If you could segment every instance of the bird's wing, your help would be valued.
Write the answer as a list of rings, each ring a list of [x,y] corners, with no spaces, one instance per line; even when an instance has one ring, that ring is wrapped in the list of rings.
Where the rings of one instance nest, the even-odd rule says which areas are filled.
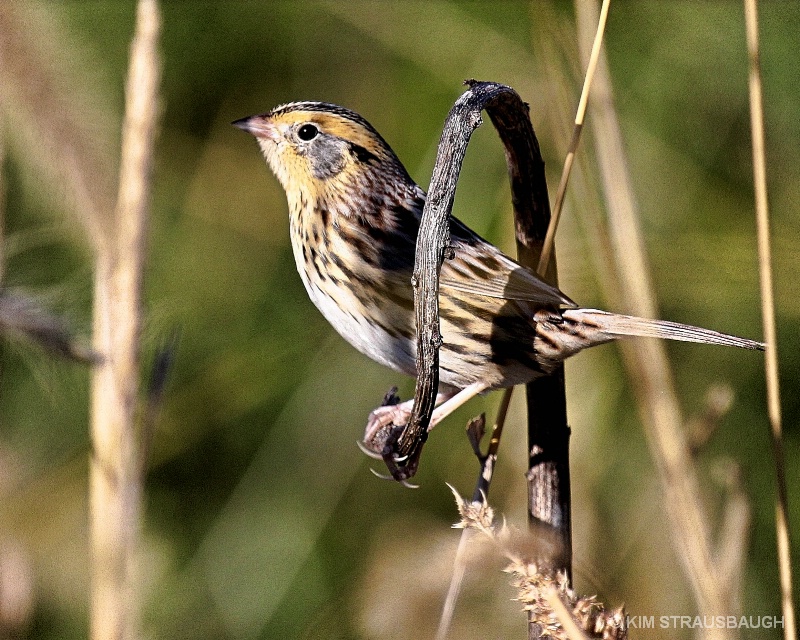
[[[510,300],[531,301],[539,304],[573,308],[578,306],[557,288],[545,282],[532,271],[516,262],[454,218],[451,225],[451,243],[455,252],[455,257],[444,261],[440,277],[440,286],[463,292],[490,297]]]

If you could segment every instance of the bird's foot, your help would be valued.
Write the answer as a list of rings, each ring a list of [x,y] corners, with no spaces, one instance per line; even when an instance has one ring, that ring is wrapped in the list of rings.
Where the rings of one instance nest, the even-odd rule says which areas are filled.
[[[413,399],[399,404],[381,406],[373,410],[369,415],[364,434],[363,443],[367,450],[373,453],[373,457],[381,459],[381,452],[391,433],[395,428],[403,429],[408,424],[413,406]]]

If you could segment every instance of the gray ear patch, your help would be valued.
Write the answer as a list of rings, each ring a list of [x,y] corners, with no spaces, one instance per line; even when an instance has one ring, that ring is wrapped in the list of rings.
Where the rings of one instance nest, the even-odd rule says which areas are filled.
[[[312,172],[315,178],[322,179],[327,179],[333,177],[342,171],[346,165],[348,149],[346,143],[342,140],[332,136],[324,135],[320,135],[313,143],[308,152]]]

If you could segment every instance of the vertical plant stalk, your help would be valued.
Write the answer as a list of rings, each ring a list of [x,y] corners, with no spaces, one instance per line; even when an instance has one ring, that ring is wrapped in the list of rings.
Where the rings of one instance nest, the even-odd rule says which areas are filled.
[[[569,447],[570,431],[567,419],[564,368],[562,364],[551,375],[537,379],[526,385],[528,413],[529,467],[527,476],[529,487],[529,519],[534,528],[546,527],[549,533],[554,533],[561,550],[553,568],[565,571],[571,581],[572,564],[571,487],[569,464]],[[524,226],[517,217],[517,239],[520,262],[535,269],[542,278],[554,285],[558,284],[554,247],[555,236],[577,148],[579,144],[591,88],[601,49],[610,4],[610,0],[604,0],[597,24],[592,51],[586,72],[574,124],[573,134],[565,161],[553,209],[551,214],[541,158],[540,180],[543,191],[537,198],[542,204],[534,209],[538,215],[527,220],[527,232],[520,231]],[[537,629],[531,624],[530,637],[537,637]]]
[[[459,172],[470,136],[481,122],[480,111],[486,110],[505,147],[515,216],[516,236],[521,259],[535,265],[549,225],[550,213],[543,162],[526,106],[512,89],[495,83],[468,81],[469,89],[455,103],[445,122],[418,236],[413,280],[417,329],[417,382],[412,413],[408,426],[393,437],[394,443],[384,448],[384,458],[396,480],[405,480],[415,473],[433,407],[433,400],[438,384],[438,350],[440,343],[438,307],[438,272],[446,255],[449,242],[448,223]],[[535,433],[536,450],[530,453],[535,469],[529,477],[532,499],[530,506],[531,517],[555,539],[556,551],[541,559],[540,565],[553,573],[568,572],[571,559],[569,505],[568,447],[569,431],[566,420],[563,380],[554,379],[561,387],[557,396],[554,392],[536,397],[542,402],[538,412],[529,409],[529,432]],[[542,630],[538,624],[529,623],[529,637],[540,637]],[[541,434],[549,435],[559,431],[558,446],[552,446]],[[557,425],[541,424],[542,415],[559,420]],[[551,260],[548,278],[555,281],[555,262]]]
[[[571,488],[569,462],[570,431],[567,416],[564,372],[562,366],[548,376],[539,377],[526,385],[528,449],[528,510],[529,524],[534,534],[551,542],[547,556],[537,561],[543,569],[571,577],[572,560],[571,511]],[[519,263],[534,269],[538,262],[552,220],[543,158],[528,116],[520,119],[514,110],[486,109],[505,147],[512,196]],[[558,283],[556,260],[552,255],[541,276],[556,287]],[[539,638],[544,630],[535,621],[534,610],[529,610],[529,638]]]
[[[93,449],[90,472],[91,640],[122,640],[139,636],[138,600],[135,587],[134,563],[139,529],[143,480],[141,458],[142,452],[137,430],[139,388],[142,281],[145,261],[153,151],[156,127],[160,65],[157,47],[161,20],[155,0],[140,0],[137,8],[135,32],[131,48],[123,128],[118,199],[110,234],[99,243],[95,266],[94,347],[104,360],[94,371],[92,380],[91,433]]]
[[[431,346],[432,325],[438,326],[438,308],[434,307],[437,282],[432,290],[425,284],[430,281],[424,267],[438,269],[437,258],[447,244],[437,233],[450,211],[461,161],[470,135],[480,122],[480,110],[485,108],[505,147],[513,203],[516,235],[520,262],[533,267],[537,264],[550,221],[550,208],[543,161],[526,107],[512,89],[493,83],[469,81],[470,89],[458,99],[445,123],[418,239],[415,301],[418,312],[430,305],[431,316],[418,316],[418,354],[423,354],[422,366],[418,363],[418,378],[414,410],[409,426],[414,427],[416,411],[425,420],[425,406],[419,399],[437,386],[431,382],[421,384],[423,376],[432,377],[438,369],[435,360],[426,358],[424,348]],[[554,574],[568,575],[571,569],[571,516],[568,445],[570,433],[566,420],[566,402],[562,370],[528,385],[528,429],[530,446],[528,479],[529,489],[529,519],[537,534],[550,541],[546,557],[536,559],[542,568]],[[443,637],[446,632],[460,578],[458,563],[437,637]],[[550,259],[546,275],[547,281],[557,284],[555,260]],[[500,434],[495,432],[486,462],[493,463]],[[529,637],[538,638],[544,630],[530,618]],[[400,438],[412,436],[414,432],[410,429]],[[428,332],[420,332],[420,328],[428,327]]]
[[[501,440],[513,391],[513,387],[504,390],[498,410],[496,419],[491,432],[490,443],[485,455],[480,455],[480,451],[476,450],[481,466],[472,498],[473,503],[486,503],[492,480]],[[471,528],[463,528],[455,555],[452,574],[436,634],[435,640],[445,640],[451,627],[457,601],[460,594],[464,576],[467,568],[466,553],[467,546],[474,533]],[[472,445],[477,449],[481,443],[478,435]],[[473,421],[479,420],[482,428],[484,421],[484,416],[482,415]],[[472,423],[467,428],[469,432]]]
[[[569,448],[570,432],[567,415],[564,368],[562,364],[551,375],[537,379],[526,385],[529,454],[528,485],[528,502],[529,520],[533,529],[545,529],[544,533],[554,534],[560,551],[552,569],[565,571],[571,583],[572,571],[571,483],[569,464]],[[537,270],[542,278],[554,285],[558,284],[557,269],[554,252],[555,237],[576,151],[579,144],[591,87],[600,53],[610,1],[604,0],[595,35],[592,53],[587,69],[575,119],[573,133],[551,215],[542,162],[541,177],[545,192],[539,197],[545,207],[539,207],[539,216],[528,221],[529,233],[520,233],[518,220],[517,242],[520,262]],[[528,636],[532,639],[540,637],[543,630],[535,623],[532,610],[529,614]]]
[[[744,0],[744,6],[749,64],[749,90],[758,253],[759,259],[760,289],[765,343],[765,366],[767,401],[777,485],[776,516],[776,532],[784,631],[784,637],[789,640],[797,637],[796,622],[792,596],[792,577],[788,520],[788,506],[782,433],[775,310],[770,237],[770,225],[767,189],[763,103],[761,79],[758,25],[757,0]]]
[[[568,152],[566,156],[552,212],[551,218],[537,267],[537,271],[542,277],[546,272],[554,247],[555,236],[563,207],[566,191],[579,142],[583,128],[590,91],[600,54],[611,0],[603,0],[582,90],[574,123],[574,129]]]

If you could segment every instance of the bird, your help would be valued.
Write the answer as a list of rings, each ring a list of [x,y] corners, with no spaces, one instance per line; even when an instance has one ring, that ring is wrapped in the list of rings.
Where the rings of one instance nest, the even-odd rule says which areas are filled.
[[[412,280],[416,242],[426,195],[376,129],[354,111],[327,102],[303,101],[286,103],[264,113],[237,120],[231,124],[254,136],[268,165],[287,194],[291,245],[298,273],[313,304],[343,338],[364,355],[405,375],[416,376],[416,335]],[[551,372],[566,359],[586,348],[633,335],[763,350],[761,342],[675,322],[653,320],[582,307],[451,215],[450,221],[451,253],[441,266],[439,298],[441,345],[439,353],[439,389],[430,427],[474,395],[525,383]],[[369,415],[364,442],[369,443],[390,424],[399,425],[410,416],[411,401],[377,408]]]

